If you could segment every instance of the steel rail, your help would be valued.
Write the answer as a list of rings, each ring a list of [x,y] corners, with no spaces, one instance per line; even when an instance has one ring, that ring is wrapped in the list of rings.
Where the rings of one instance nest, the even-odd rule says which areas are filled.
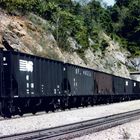
[[[103,130],[119,125],[129,122],[133,120],[140,119],[140,109],[138,110],[136,110],[123,113],[112,115],[96,119],[89,120],[81,122],[70,124],[62,126],[51,128],[41,130],[30,132],[13,135],[0,137],[0,139],[5,140],[10,140],[8,139],[15,140],[30,140],[28,139],[37,140],[53,140],[64,139],[68,139],[76,137],[87,134],[87,133],[91,133]]]

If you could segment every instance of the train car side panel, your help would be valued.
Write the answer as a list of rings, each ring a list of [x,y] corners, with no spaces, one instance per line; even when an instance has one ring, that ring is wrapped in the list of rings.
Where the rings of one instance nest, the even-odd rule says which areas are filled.
[[[2,75],[3,69],[2,71],[3,67],[3,65],[2,61],[3,63],[2,51],[0,49],[0,100],[2,96]]]
[[[14,56],[17,61],[18,65],[18,67],[16,66],[14,66],[15,72],[14,73],[16,79],[18,84],[18,92],[19,90],[18,95],[20,97],[31,97],[34,93],[35,95],[33,87],[35,85],[33,85],[35,81],[34,81],[33,77],[34,79],[34,74],[33,76],[34,70],[34,62],[32,57],[31,59],[31,56],[26,55],[22,54],[18,53],[20,54],[15,54],[17,53],[13,54],[13,58]],[[14,65],[14,63],[12,64]]]
[[[100,95],[104,94],[102,95],[108,95],[106,94],[111,95],[113,91],[112,90],[112,76],[104,73],[98,72],[96,72],[95,75],[95,94],[100,94],[98,95],[102,94]]]
[[[125,82],[124,78],[119,77],[115,76],[113,76],[113,86],[114,94],[117,95],[121,95],[125,93]]]
[[[61,85],[63,77],[63,63],[55,61],[37,57],[20,53],[13,53],[12,57],[13,73],[14,83],[18,83],[14,86],[17,87],[17,92],[14,93],[14,94],[15,96],[24,97],[34,97],[53,96],[57,96],[61,94],[62,92]],[[15,94],[16,93],[18,93],[18,95]]]
[[[11,97],[12,93],[12,67],[13,67],[11,63],[11,53],[5,52],[3,52],[3,77],[2,92],[2,97],[8,98]]]
[[[125,90],[126,94],[132,94],[133,93],[132,88],[133,90],[133,84],[132,80],[128,79],[126,79],[125,82]]]
[[[68,64],[67,67],[67,78],[70,84],[71,94],[71,95],[75,96],[79,95],[77,96],[81,95],[85,96],[89,95],[93,95],[94,84],[93,77],[93,71],[85,68],[80,67],[73,65]]]
[[[62,85],[63,77],[63,63],[58,62],[56,61],[48,60],[44,60],[43,62],[42,60],[41,71],[41,90],[42,96],[61,96],[62,90],[61,83]]]
[[[136,94],[140,94],[140,83],[137,81],[133,81],[133,93]]]

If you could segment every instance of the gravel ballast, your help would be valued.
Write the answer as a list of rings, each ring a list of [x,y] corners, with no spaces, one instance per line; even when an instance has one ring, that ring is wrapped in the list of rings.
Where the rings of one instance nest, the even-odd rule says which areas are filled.
[[[88,134],[84,136],[78,137],[71,140],[140,140],[140,120],[135,120],[137,121],[133,121],[122,125],[120,125],[116,127],[111,128],[106,130],[91,134]]]
[[[104,105],[85,108],[75,109],[67,111],[52,113],[39,115],[35,116],[23,117],[15,119],[5,120],[1,120],[0,123],[0,136],[8,135],[13,134],[24,132],[37,130],[40,129],[53,127],[67,124],[72,123],[83,121],[91,119],[98,118],[106,116],[124,112],[140,109],[140,100],[136,100],[136,101],[127,102]]]

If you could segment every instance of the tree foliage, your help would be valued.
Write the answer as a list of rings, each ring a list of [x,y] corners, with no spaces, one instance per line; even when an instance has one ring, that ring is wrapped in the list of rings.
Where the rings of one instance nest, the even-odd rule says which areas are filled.
[[[103,7],[99,0],[91,0],[88,2],[85,0],[73,1],[75,0],[0,0],[0,7],[6,9],[9,13],[13,14],[17,11],[23,14],[27,14],[28,12],[32,12],[42,17],[48,21],[54,27],[53,30],[54,35],[60,46],[64,48],[68,46],[66,42],[68,37],[71,36],[74,38],[85,48],[90,47],[89,38],[93,39],[95,45],[100,47],[98,43],[98,35],[100,31],[106,32],[115,39],[119,40],[123,47],[128,48],[134,55],[140,48],[140,0],[116,0],[114,7]]]
[[[112,23],[114,31],[115,35],[116,34],[125,40],[126,40],[127,44],[127,46],[126,46],[131,52],[135,54],[140,48],[139,45],[140,47],[140,1],[138,0],[132,0],[134,1],[128,0],[116,0],[116,4],[111,8],[111,13]]]

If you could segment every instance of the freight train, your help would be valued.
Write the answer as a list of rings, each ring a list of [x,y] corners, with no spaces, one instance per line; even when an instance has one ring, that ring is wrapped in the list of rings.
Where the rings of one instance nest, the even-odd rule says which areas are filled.
[[[116,102],[126,100],[131,100],[140,98],[140,82],[116,76],[91,69],[71,64],[36,56],[31,55],[19,52],[12,51],[8,51],[0,50],[0,115],[4,117],[10,117],[17,114],[21,116],[24,114],[29,112],[34,114],[39,111],[55,111],[57,108],[62,110],[69,109],[75,107],[85,106],[105,103]]]

